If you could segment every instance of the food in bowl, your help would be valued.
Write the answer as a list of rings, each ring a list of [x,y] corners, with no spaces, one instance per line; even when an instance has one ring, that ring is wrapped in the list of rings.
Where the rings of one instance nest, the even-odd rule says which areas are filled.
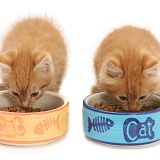
[[[103,102],[99,102],[101,103],[95,103],[94,106],[96,108],[109,111],[116,112],[129,112],[122,107],[123,106],[117,105],[108,105]],[[144,111],[148,111],[158,109],[160,106],[151,104],[152,105],[144,105],[137,111],[139,112]]]
[[[39,99],[38,99],[32,107],[33,107],[33,109],[37,108],[41,108],[42,112],[29,112],[25,113],[17,112],[12,112],[0,111],[0,143],[5,144],[22,146],[31,145],[38,145],[47,143],[52,142],[61,138],[67,133],[68,129],[69,101],[63,96],[59,94],[47,91],[46,91],[44,95]],[[7,106],[17,106],[19,105],[12,101],[8,101],[7,91],[0,91],[0,110],[1,110]]]
[[[99,102],[101,103],[95,103],[94,106],[96,108],[109,111],[120,112],[126,111],[122,106],[114,105],[108,105],[103,102]]]
[[[100,92],[87,96],[83,101],[83,130],[86,137],[98,142],[101,142],[106,144],[119,145],[128,145],[126,146],[135,145],[140,145],[145,144],[152,143],[159,140],[160,138],[160,128],[159,130],[160,122],[160,110],[159,106],[157,109],[147,111],[135,112],[118,112],[105,110],[93,107],[95,103],[100,103],[105,101],[107,96],[110,96],[106,93],[104,92]],[[149,101],[157,107],[157,104],[160,105],[160,97],[156,95],[152,95]]]
[[[34,112],[41,112],[42,111],[41,108],[36,108],[30,107],[26,108],[28,107],[14,106],[8,106],[4,108],[3,107],[2,111],[11,112],[19,112],[23,113]]]

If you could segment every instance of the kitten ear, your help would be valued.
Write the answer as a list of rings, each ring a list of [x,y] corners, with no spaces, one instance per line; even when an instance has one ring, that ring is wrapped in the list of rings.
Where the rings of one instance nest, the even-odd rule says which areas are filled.
[[[0,55],[0,68],[3,74],[4,73],[11,73],[12,71],[12,65],[14,64],[17,54],[17,50],[15,49],[11,49],[13,50],[8,50],[1,54]]]
[[[159,68],[159,64],[157,64],[159,63],[155,64],[149,68],[145,69],[143,72],[144,76],[149,78],[152,77],[156,77],[158,74]]]
[[[0,68],[3,74],[4,73],[11,73],[12,72],[12,68],[9,66],[5,64],[0,62]]]
[[[35,65],[34,72],[42,73],[45,73],[50,70],[51,65],[52,65],[50,56],[49,55],[45,56],[36,66]]]
[[[122,78],[123,75],[123,71],[116,66],[116,65],[109,60],[107,60],[106,64],[106,68],[105,72],[107,73],[108,77],[115,79],[119,79]]]

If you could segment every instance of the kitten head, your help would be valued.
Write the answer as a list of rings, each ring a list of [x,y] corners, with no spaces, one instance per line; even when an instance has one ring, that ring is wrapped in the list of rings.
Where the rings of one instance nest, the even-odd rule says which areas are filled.
[[[31,51],[15,50],[10,50],[0,55],[0,66],[2,73],[2,79],[3,83],[8,91],[19,103],[21,105],[25,107],[30,107],[36,100],[42,96],[44,92],[47,88],[51,81],[53,74],[54,71],[52,63],[51,58],[47,52],[38,50],[31,53]]]
[[[160,79],[159,70],[159,63],[157,59],[153,56],[152,55],[147,53],[144,49],[133,54],[132,53],[128,54],[121,53],[121,51],[117,54],[115,54],[108,58],[103,64],[100,73],[99,78],[99,82],[103,89],[107,91],[112,97],[115,100],[120,104],[127,110],[132,111],[136,111],[140,109],[142,105],[146,102],[150,95],[154,93],[158,85]]]

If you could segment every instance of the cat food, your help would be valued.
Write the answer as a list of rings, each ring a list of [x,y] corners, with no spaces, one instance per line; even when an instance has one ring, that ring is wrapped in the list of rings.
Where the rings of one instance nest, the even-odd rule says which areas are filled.
[[[95,103],[94,106],[96,108],[109,111],[116,112],[129,112],[126,110],[121,106],[111,105],[107,105],[103,102],[99,102],[101,103]],[[141,107],[140,111],[139,109],[140,113],[142,111],[147,111],[154,110],[160,107],[156,106],[147,106],[143,105],[145,106]]]
[[[105,105],[104,102],[99,102],[101,103],[95,103],[94,106],[96,108],[109,111],[120,112],[125,112],[126,111],[122,106],[110,105]]]
[[[41,112],[41,108],[34,108],[30,107],[26,108],[27,107],[13,106],[9,106],[5,107],[2,111],[11,112],[18,112],[22,113],[35,112]]]

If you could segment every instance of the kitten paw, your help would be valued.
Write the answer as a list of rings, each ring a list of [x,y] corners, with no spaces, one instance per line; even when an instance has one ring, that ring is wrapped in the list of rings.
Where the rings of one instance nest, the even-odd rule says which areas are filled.
[[[0,84],[0,92],[2,90],[6,90],[7,89],[4,85]]]
[[[102,89],[103,88],[97,85],[93,85],[95,86],[92,86],[91,91],[91,93],[95,93],[105,91]]]

